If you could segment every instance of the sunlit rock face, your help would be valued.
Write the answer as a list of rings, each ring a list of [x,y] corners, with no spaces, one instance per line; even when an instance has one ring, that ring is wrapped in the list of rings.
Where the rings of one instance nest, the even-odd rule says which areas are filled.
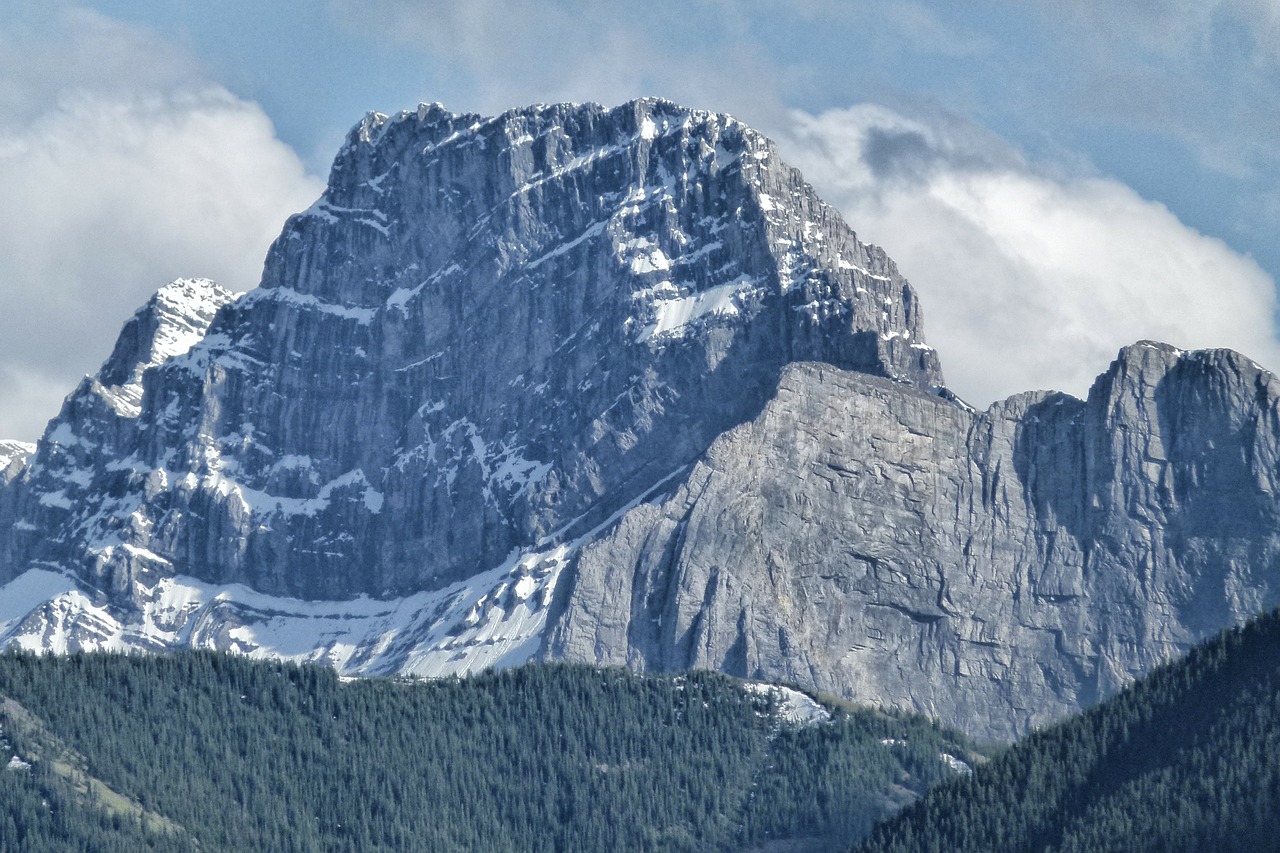
[[[1056,392],[1020,394],[979,414],[900,384],[815,363],[786,369],[776,395],[757,419],[725,433],[666,496],[637,507],[581,552],[565,608],[548,635],[549,656],[661,670],[716,668],[745,677],[792,681],[840,695],[929,714],[980,737],[1007,739],[1091,704],[1204,637],[1280,601],[1280,381],[1229,350],[1183,353],[1164,345],[1143,343],[1125,349],[1083,401]]]
[[[289,221],[268,255],[261,287],[238,298],[207,281],[181,280],[163,289],[126,325],[109,360],[73,392],[36,447],[0,446],[0,644],[52,651],[201,647],[327,663],[348,674],[465,672],[538,658],[614,663],[663,671],[709,666],[751,679],[790,681],[868,703],[923,711],[979,737],[1005,739],[1093,702],[1212,631],[1278,603],[1280,388],[1272,375],[1230,351],[1187,353],[1152,342],[1127,347],[1085,400],[1048,392],[1022,394],[977,413],[946,391],[913,291],[882,251],[861,242],[759,135],[733,119],[644,99],[619,107],[539,105],[487,119],[428,106],[392,117],[371,114],[346,139],[322,199]]]
[[[7,505],[16,528],[4,545],[8,577],[32,566],[70,568],[100,587],[124,591],[139,572],[176,573],[304,598],[400,594],[441,586],[500,564],[514,549],[587,530],[703,452],[717,434],[760,413],[785,363],[812,358],[931,389],[942,383],[934,352],[923,344],[915,295],[882,251],[863,244],[759,135],[732,119],[645,99],[611,110],[590,106],[533,107],[486,119],[429,106],[393,117],[372,115],[354,129],[336,159],[327,191],[311,209],[291,219],[268,255],[261,287],[208,317],[203,305],[188,325],[208,327],[198,344],[159,360],[146,352],[162,323],[144,312],[130,324],[110,361],[69,399]]]

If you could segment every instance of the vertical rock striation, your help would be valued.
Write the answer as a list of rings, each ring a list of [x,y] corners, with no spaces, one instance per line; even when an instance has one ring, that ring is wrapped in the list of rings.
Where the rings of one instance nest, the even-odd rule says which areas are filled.
[[[820,364],[793,365],[785,371],[776,396],[756,420],[725,433],[665,498],[633,509],[606,535],[582,549],[548,637],[547,656],[662,670],[710,667],[745,677],[789,680],[845,696],[927,713],[978,736],[1006,739],[1094,702],[1212,632],[1280,602],[1280,381],[1229,350],[1185,353],[1164,345],[1143,343],[1125,349],[1083,401],[1061,394],[1021,394],[979,414],[900,385]]]
[[[268,255],[261,287],[223,309],[198,345],[144,371],[110,366],[144,343],[149,330],[133,323],[97,384],[112,388],[110,440],[85,437],[98,413],[79,407],[84,387],[51,427],[9,506],[21,533],[5,542],[6,576],[36,565],[71,567],[124,590],[142,560],[156,570],[305,598],[403,594],[465,578],[502,562],[512,549],[588,530],[702,452],[720,432],[759,414],[786,362],[816,359],[931,389],[942,383],[934,352],[923,344],[915,295],[882,251],[863,244],[759,135],[732,119],[644,99],[609,111],[595,105],[534,107],[487,119],[428,106],[390,118],[373,114],[352,131],[334,163],[329,188],[312,208],[290,220]],[[60,464],[76,490],[41,485],[41,473]]]
[[[1279,429],[1277,379],[1237,354],[1142,343],[1125,349],[1084,401],[1051,392],[1022,394],[977,413],[947,393],[912,290],[883,252],[862,242],[760,135],[732,119],[646,98],[619,107],[540,105],[485,119],[437,107],[364,119],[343,144],[322,199],[289,221],[267,257],[261,288],[239,298],[202,281],[167,286],[128,323],[104,368],[74,391],[33,452],[5,447],[0,492],[0,642],[48,650],[201,646],[329,662],[346,672],[443,674],[543,657],[672,670],[708,666],[750,678],[784,679],[863,701],[923,711],[974,734],[1004,739],[1097,700],[1210,632],[1277,603]]]
[[[147,498],[166,484],[165,473],[147,459],[175,450],[153,445],[154,455],[146,445],[150,430],[141,417],[146,384],[152,380],[156,368],[189,351],[203,337],[218,310],[232,301],[234,295],[209,281],[180,279],[162,288],[124,325],[113,352],[94,377],[86,377],[65,401],[60,414],[50,422],[40,442],[21,467],[8,468],[9,483],[0,493],[0,570],[0,577],[12,576],[31,568],[79,571],[91,583],[106,583],[114,592],[128,596],[141,566],[160,563],[145,550],[152,519],[141,509]]]

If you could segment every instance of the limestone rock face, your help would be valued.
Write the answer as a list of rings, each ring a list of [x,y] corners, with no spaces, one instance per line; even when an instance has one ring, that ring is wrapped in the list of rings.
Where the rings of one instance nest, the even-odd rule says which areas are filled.
[[[451,673],[545,657],[669,670],[708,666],[753,679],[788,680],[865,702],[923,711],[974,734],[1003,740],[1095,701],[1209,633],[1279,603],[1280,386],[1272,375],[1230,351],[1187,353],[1149,342],[1126,348],[1084,401],[1053,393],[1024,393],[977,413],[947,392],[912,289],[881,250],[863,243],[778,156],[771,142],[732,119],[649,99],[618,106],[536,106],[485,119],[429,105],[392,117],[371,114],[346,139],[322,199],[288,222],[267,257],[261,287],[238,298],[205,281],[175,281],[138,312],[100,372],[73,391],[35,449],[3,447],[0,458],[0,644],[47,650],[203,647],[329,663],[346,673]]]
[[[16,535],[3,534],[4,578],[36,566],[72,568],[102,587],[125,590],[138,572],[177,574],[303,598],[406,594],[463,579],[501,563],[514,549],[588,530],[702,452],[719,433],[760,413],[786,362],[816,359],[931,389],[943,381],[933,351],[923,343],[915,294],[881,250],[864,244],[778,156],[771,142],[732,119],[644,99],[609,111],[595,105],[534,107],[487,119],[428,106],[390,118],[373,114],[353,130],[334,164],[328,189],[314,207],[290,220],[268,255],[261,287],[221,309],[198,344],[159,362],[139,352],[159,345],[146,318],[131,323],[103,373],[75,393],[5,501]]]
[[[8,578],[31,568],[80,571],[95,582],[106,576],[117,593],[127,593],[137,565],[126,543],[146,540],[151,520],[137,512],[149,491],[154,491],[165,475],[146,462],[148,430],[140,418],[145,386],[160,365],[189,351],[202,338],[218,310],[233,301],[232,293],[209,281],[180,279],[160,289],[124,326],[113,351],[95,377],[86,377],[66,399],[59,415],[50,422],[39,445],[7,470],[8,481],[0,491],[0,578]],[[113,577],[104,566],[118,551],[125,568]],[[154,447],[156,454],[172,453],[174,448]]]
[[[744,677],[789,680],[843,696],[924,712],[975,735],[1004,740],[1092,703],[1211,632],[1280,603],[1280,381],[1229,350],[1188,353],[1144,342],[1124,350],[1083,401],[1061,394],[1022,394],[978,414],[905,386],[821,364],[797,364],[786,369],[776,395],[757,419],[724,434],[664,498],[632,509],[610,532],[583,548],[548,635],[547,656],[664,670],[716,668]]]

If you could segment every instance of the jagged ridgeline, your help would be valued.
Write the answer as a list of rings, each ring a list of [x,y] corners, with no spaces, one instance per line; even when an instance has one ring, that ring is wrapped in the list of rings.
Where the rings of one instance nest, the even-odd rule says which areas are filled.
[[[965,779],[937,790],[879,829],[857,853],[965,853],[1054,851],[1064,853],[1183,853],[1275,851],[1280,840],[1280,676],[1280,613],[1272,613],[1238,629],[1223,633],[1182,659],[1149,675],[1113,699],[1058,726],[1030,736]]]
[[[647,98],[609,110],[595,105],[536,106],[485,119],[431,106],[358,124],[338,154],[324,197],[289,222],[268,255],[261,287],[239,298],[199,280],[167,286],[130,321],[109,361],[70,396],[34,451],[15,445],[0,482],[0,642],[40,650],[203,647],[329,663],[345,674],[450,674],[541,658],[669,671],[699,668],[797,683],[854,700],[925,713],[977,736],[1005,740],[1093,703],[1214,632],[1280,602],[1280,382],[1231,351],[1186,352],[1148,341],[1124,349],[1083,400],[1048,392],[1023,393],[977,413],[947,392],[912,289],[882,250],[862,242],[761,136],[734,119]]]
[[[322,200],[289,221],[267,257],[261,288],[190,325],[209,328],[195,348],[160,365],[145,345],[120,346],[97,381],[81,386],[23,477],[46,485],[19,500],[21,528],[9,547],[17,564],[75,565],[104,585],[125,589],[140,573],[184,573],[213,582],[240,581],[264,592],[314,598],[401,594],[440,586],[498,565],[515,549],[584,532],[696,458],[719,433],[758,414],[786,362],[812,358],[930,386],[941,382],[932,350],[910,345],[920,339],[914,295],[882,252],[864,245],[757,133],[728,118],[645,100],[613,110],[565,105],[525,109],[487,120],[430,106],[391,118],[373,115],[355,129],[338,155]],[[128,376],[140,394],[113,393]],[[142,318],[137,335],[167,324]],[[192,292],[189,299],[216,305],[216,296]]]
[[[587,851],[741,851],[772,843],[814,852],[841,849],[866,834],[872,823],[934,785],[967,770],[972,758],[963,741],[920,718],[828,710],[802,694],[705,673],[673,678],[564,665],[527,667],[468,679],[416,683],[375,679],[341,683],[330,669],[258,662],[210,652],[169,656],[0,656],[0,849],[29,852],[70,850],[351,851],[473,851],[477,853]]]

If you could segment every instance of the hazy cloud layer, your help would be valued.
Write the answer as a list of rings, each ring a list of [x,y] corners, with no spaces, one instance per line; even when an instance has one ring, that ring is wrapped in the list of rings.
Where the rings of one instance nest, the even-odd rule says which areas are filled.
[[[1083,0],[1033,0],[1050,29],[1069,50],[1062,51],[1075,84],[1059,106],[1081,116],[1179,139],[1209,168],[1227,175],[1267,177],[1264,173],[1280,165],[1280,150],[1276,145],[1276,130],[1280,125],[1280,3],[1275,0],[1121,0],[1102,4]]]
[[[917,122],[881,107],[861,106],[817,115],[798,114],[796,130],[782,143],[791,160],[866,239],[884,246],[922,295],[927,338],[940,350],[949,385],[978,405],[1022,390],[1052,388],[1082,395],[1123,344],[1153,338],[1186,348],[1226,346],[1242,351],[1269,367],[1280,367],[1274,326],[1275,284],[1262,269],[1218,240],[1189,229],[1162,206],[1145,200],[1119,182],[1095,177],[1057,177],[1039,173],[1003,143],[962,122],[942,117]]]
[[[0,187],[0,342],[0,436],[32,440],[82,374],[93,372],[106,356],[123,321],[156,289],[177,276],[207,276],[240,291],[256,285],[265,251],[289,213],[311,204],[321,185],[305,175],[295,153],[276,139],[270,121],[258,107],[204,81],[149,34],[76,9],[56,7],[40,22],[40,37],[7,40],[0,47]],[[66,45],[54,53],[62,62],[47,61],[51,44]],[[21,74],[28,61],[35,73]]]
[[[779,95],[810,72],[798,64],[780,63],[752,33],[758,14],[771,6],[761,0],[652,0],[646,3],[600,3],[587,0],[531,0],[516,4],[495,0],[445,0],[427,5],[411,0],[334,0],[334,6],[345,25],[416,47],[449,70],[449,89],[466,97],[466,103],[446,103],[450,108],[496,112],[530,103],[568,101],[614,104],[645,95],[662,95],[695,107],[734,113],[759,125],[788,112]]]

